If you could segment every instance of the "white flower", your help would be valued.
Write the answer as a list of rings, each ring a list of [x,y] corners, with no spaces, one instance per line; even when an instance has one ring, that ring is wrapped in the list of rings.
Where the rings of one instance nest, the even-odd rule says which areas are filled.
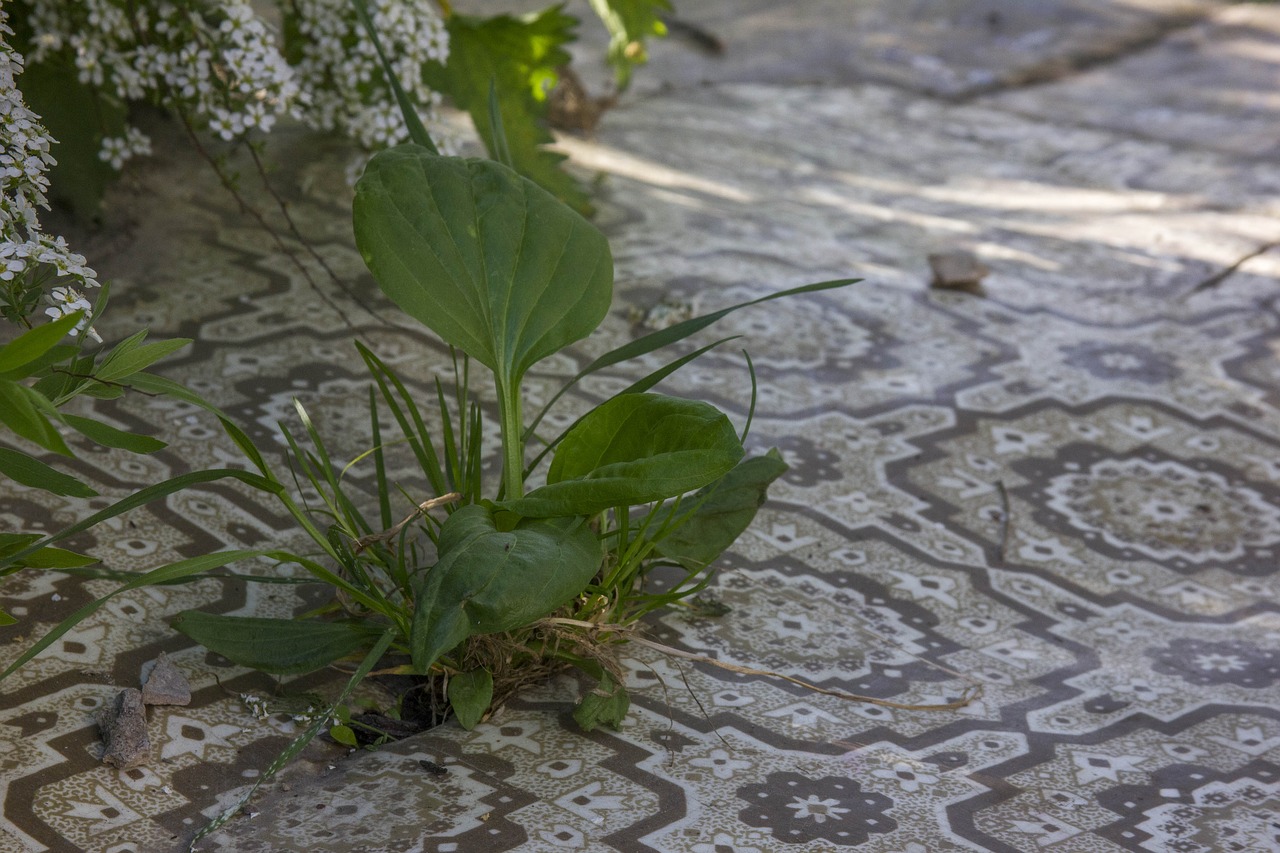
[[[28,109],[15,81],[24,68],[24,59],[9,46],[7,39],[13,35],[4,10],[0,7],[0,182],[0,306],[8,319],[29,324],[29,317],[22,315],[48,279],[63,279],[44,295],[51,305],[44,313],[55,319],[78,310],[90,311],[92,306],[79,289],[97,286],[95,271],[85,265],[85,257],[71,252],[63,237],[45,235],[41,228],[37,210],[47,206],[47,169],[56,163],[50,152],[53,142],[36,114]],[[31,19],[39,24],[42,6],[38,2]],[[36,38],[37,45],[59,41]],[[86,330],[87,318],[73,333]],[[111,21],[99,14],[104,25]],[[88,328],[88,334],[96,338],[96,332]]]

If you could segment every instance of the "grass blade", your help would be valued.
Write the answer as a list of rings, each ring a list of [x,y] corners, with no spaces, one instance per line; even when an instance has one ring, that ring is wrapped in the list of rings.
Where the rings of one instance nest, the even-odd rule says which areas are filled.
[[[547,412],[567,390],[583,378],[601,369],[648,353],[683,339],[716,322],[723,317],[740,309],[785,297],[840,288],[862,281],[850,278],[809,284],[784,290],[684,321],[665,329],[659,330],[617,348],[601,356],[584,368],[553,396],[533,420],[526,431],[526,440]]]
[[[238,560],[264,556],[267,552],[259,550],[238,550],[218,553],[187,559],[151,570],[140,575],[103,597],[90,602],[78,609],[22,654],[0,674],[0,680],[6,678],[96,611],[106,602],[117,595],[146,586],[162,583],[171,583],[193,575],[200,574]]]

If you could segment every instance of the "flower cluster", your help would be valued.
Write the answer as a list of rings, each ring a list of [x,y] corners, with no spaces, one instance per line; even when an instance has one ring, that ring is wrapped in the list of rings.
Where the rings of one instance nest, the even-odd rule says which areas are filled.
[[[400,111],[384,79],[376,49],[356,17],[351,0],[294,0],[292,21],[299,35],[299,60],[294,67],[300,84],[308,97],[302,116],[317,129],[342,131],[371,150],[407,141],[409,134]],[[440,96],[424,84],[422,69],[427,62],[446,62],[448,55],[448,33],[428,0],[370,0],[371,19],[403,89],[419,107],[431,135],[443,143],[442,150],[450,147],[435,114]]]
[[[46,235],[41,228],[37,210],[47,206],[48,170],[56,162],[49,151],[53,141],[37,116],[27,107],[16,82],[23,69],[23,57],[8,45],[14,33],[7,25],[7,13],[0,7],[0,316],[27,327],[43,296],[53,305],[45,310],[54,319],[81,309],[86,314],[73,333],[85,332],[92,306],[82,291],[97,286],[95,271],[85,265],[85,258],[71,251],[62,237]],[[86,330],[91,337],[99,338],[91,327]],[[51,282],[57,282],[46,294],[45,287]]]
[[[228,141],[252,129],[269,131],[280,115],[292,108],[299,94],[295,78],[265,23],[255,13],[248,0],[221,0],[209,4],[165,0],[149,3],[102,0],[29,0],[35,62],[54,61],[69,54],[80,82],[123,102],[152,97],[180,110],[197,128],[208,128]],[[115,166],[148,149],[144,135],[130,128],[120,137],[104,139],[101,157]]]
[[[291,65],[266,22],[256,13],[249,0],[28,0],[35,61],[73,60],[80,82],[122,103],[150,98],[177,110],[195,126],[230,142],[252,131],[269,132],[282,115],[293,114],[317,129],[342,131],[372,150],[407,139],[404,123],[386,85],[373,44],[360,25],[350,0],[295,0],[283,5]],[[370,0],[369,8],[403,86],[421,110],[428,125],[439,130],[435,110],[440,97],[422,83],[422,65],[429,60],[444,61],[448,51],[447,32],[428,0]],[[130,157],[150,152],[148,139],[136,129],[126,128],[123,134],[104,138],[99,157],[119,169]]]

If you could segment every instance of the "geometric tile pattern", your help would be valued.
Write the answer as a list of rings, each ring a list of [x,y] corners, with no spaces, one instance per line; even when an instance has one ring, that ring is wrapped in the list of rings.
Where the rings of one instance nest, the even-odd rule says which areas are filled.
[[[317,743],[206,850],[611,850],[686,853],[1020,851],[1255,851],[1280,849],[1280,379],[1274,294],[1280,271],[1267,256],[1205,290],[1196,285],[1280,234],[1274,164],[1076,124],[1024,118],[989,104],[951,105],[879,87],[814,88],[735,83],[647,99],[610,114],[598,140],[569,142],[577,164],[602,171],[599,220],[615,246],[619,293],[601,334],[535,368],[525,390],[533,402],[607,348],[635,334],[628,310],[675,298],[711,310],[789,285],[858,273],[868,283],[729,315],[716,333],[746,336],[760,384],[751,448],[778,447],[791,466],[711,587],[727,615],[678,611],[650,622],[651,638],[718,661],[779,671],[824,688],[915,704],[948,703],[979,683],[982,697],[957,711],[929,712],[848,702],[787,683],[635,649],[625,662],[633,705],[622,731],[578,732],[567,712],[583,685],[564,675],[525,691],[472,733],[450,725],[370,754]],[[208,581],[121,595],[8,682],[0,706],[0,850],[174,850],[244,790],[297,730],[290,708],[338,685],[332,673],[276,685],[193,646],[165,624],[180,609],[284,616],[316,605],[313,588]],[[196,338],[167,368],[230,412],[263,447],[279,447],[274,426],[300,397],[341,458],[369,445],[359,408],[367,385],[345,325],[193,162],[177,158],[117,203],[134,214],[133,240],[100,255],[117,293],[101,328],[107,337],[147,323],[158,335]],[[422,392],[446,353],[381,301],[350,244],[342,150],[302,138],[308,157],[283,157],[278,177],[299,227],[373,315],[333,292],[365,340]],[[125,571],[218,549],[294,542],[289,520],[238,486],[216,484],[132,513],[76,541]],[[98,409],[124,428],[165,434],[172,446],[149,458],[95,450],[77,466],[109,494],[189,470],[234,464],[237,454],[205,415],[177,401],[142,398]],[[151,708],[152,764],[124,772],[101,764],[91,713],[164,650],[194,686],[191,706]],[[2,606],[23,620],[0,634],[12,651],[113,584],[29,573],[5,580]],[[742,424],[750,402],[744,361],[726,346],[667,380],[667,391],[712,400]],[[975,249],[993,269],[984,297],[927,290],[924,255],[949,242]],[[5,484],[0,509],[5,529],[50,530],[96,506]],[[567,397],[561,423],[658,366],[647,358],[599,373]],[[239,694],[265,695],[277,709],[259,720]]]

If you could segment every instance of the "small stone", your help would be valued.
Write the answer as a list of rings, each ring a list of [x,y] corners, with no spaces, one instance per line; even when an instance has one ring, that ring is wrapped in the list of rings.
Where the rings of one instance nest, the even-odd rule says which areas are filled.
[[[105,747],[102,762],[122,769],[128,769],[150,762],[150,746],[141,691],[134,688],[126,688],[117,695],[114,700],[100,709],[95,718],[100,729]]]
[[[192,701],[189,682],[168,658],[166,653],[161,652],[141,692],[142,702],[147,705],[187,705]]]
[[[933,287],[963,290],[976,293],[981,293],[981,281],[991,270],[972,253],[961,249],[941,253],[929,254],[928,261],[934,276]]]

